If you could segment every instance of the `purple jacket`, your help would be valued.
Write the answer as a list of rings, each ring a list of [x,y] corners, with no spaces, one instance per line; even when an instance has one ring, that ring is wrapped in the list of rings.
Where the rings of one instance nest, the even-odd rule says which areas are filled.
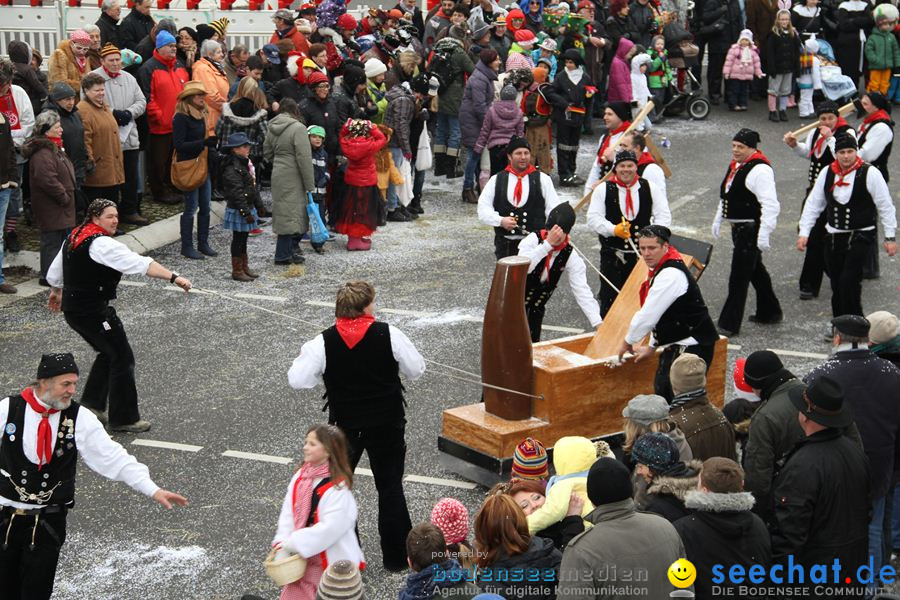
[[[634,47],[634,43],[630,40],[624,37],[619,40],[615,55],[611,62],[607,95],[607,101],[612,102],[617,101],[632,102],[631,74],[628,62],[624,58],[630,50]]]
[[[494,83],[499,75],[479,60],[474,71],[467,81],[464,91],[459,116],[462,144],[465,148],[472,148],[478,138],[487,110],[494,100],[495,94]]]
[[[500,145],[506,145],[513,136],[524,136],[524,116],[515,101],[498,100],[491,105],[486,114],[481,130],[474,148],[475,153],[480,153],[486,148],[490,148]]]

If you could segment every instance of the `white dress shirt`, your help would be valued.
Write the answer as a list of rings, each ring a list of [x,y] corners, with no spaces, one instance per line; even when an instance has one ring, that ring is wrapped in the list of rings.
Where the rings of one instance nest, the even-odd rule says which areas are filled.
[[[592,167],[584,187],[584,194],[586,195],[590,193],[594,187],[595,183],[602,178],[601,171],[604,165],[600,160],[599,156],[596,156],[593,161]],[[619,133],[612,136],[608,145],[607,148],[616,148],[623,134],[624,133]],[[598,153],[606,136],[604,134],[598,141]],[[608,164],[610,170],[614,165]]]
[[[887,185],[880,171],[875,166],[870,166],[867,171],[866,186],[877,209],[886,237],[894,237],[896,232],[896,211]],[[827,202],[825,195],[825,180],[829,169],[822,169],[806,201],[800,220],[799,233],[800,237],[809,237],[810,232],[819,216],[826,208]],[[844,177],[844,181],[851,185],[835,187],[833,191],[834,199],[838,204],[845,205],[849,203],[858,170]],[[826,222],[826,231],[830,233],[839,233],[849,231],[835,228],[830,224]],[[861,230],[873,230],[874,225]]]
[[[135,253],[122,243],[109,236],[104,236],[97,237],[91,244],[89,250],[90,258],[98,263],[128,275],[145,275],[153,259]],[[63,274],[62,255],[68,242],[66,242],[57,254],[47,272],[47,281],[52,287],[59,288],[64,287]]]
[[[685,274],[677,268],[666,268],[659,272],[655,278],[642,307],[632,318],[625,340],[628,344],[638,344],[649,333],[655,328],[660,318],[678,298],[688,291],[688,282]],[[689,337],[673,343],[677,345],[692,345],[697,344],[696,338]],[[650,346],[656,346],[655,339],[650,339]]]
[[[780,211],[780,205],[777,196],[773,169],[768,164],[760,163],[751,168],[745,180],[745,185],[749,191],[755,195],[761,207],[760,225],[757,240],[757,245],[760,250],[765,250],[769,248],[769,239],[777,224],[777,217]],[[723,219],[722,202],[720,198],[713,224],[714,237],[718,237],[718,231]],[[727,219],[732,223],[753,222],[749,219]],[[730,190],[734,178],[726,184],[726,191]]]
[[[585,263],[577,252],[573,250],[565,266],[565,273],[576,301],[593,328],[597,327],[602,321],[598,302],[587,282]],[[545,259],[552,251],[552,246],[546,240],[540,241],[537,233],[532,233],[523,239],[519,246],[519,256],[528,257],[530,261],[529,274],[536,268],[544,269]],[[552,267],[559,253],[553,253],[550,260],[550,266]],[[544,274],[541,281],[545,281]]]
[[[478,217],[481,222],[492,227],[500,227],[502,216],[494,208],[495,187],[497,175],[493,175],[479,195],[477,209]],[[561,202],[557,194],[551,178],[544,173],[540,173],[541,189],[545,205],[545,216],[549,215],[550,211]],[[530,188],[529,176],[522,177],[522,189],[521,200],[519,204],[514,204],[514,192],[518,178],[510,173],[507,185],[507,199],[511,206],[518,207],[527,202]]]
[[[888,144],[893,141],[893,132],[888,124],[884,122],[878,122],[868,127],[865,142],[859,149],[858,154],[863,160],[870,163],[876,160],[881,156]]]
[[[326,366],[326,355],[323,335],[319,334],[311,340],[303,344],[300,355],[295,358],[288,372],[288,379],[290,386],[294,389],[311,389],[323,383],[323,376]],[[422,356],[404,333],[390,324],[389,327],[393,357],[399,364],[400,372],[411,380],[418,379],[425,371],[425,363]]]
[[[655,163],[650,163],[645,166],[643,174],[640,177],[650,182],[654,187],[659,196],[665,203],[668,207],[667,192],[667,184],[665,174],[661,167]]]
[[[605,237],[614,237],[614,228],[620,223],[613,223],[606,218],[606,185],[601,185],[594,189],[589,206],[587,215],[588,225],[591,230]],[[652,223],[668,227],[671,223],[671,215],[665,195],[660,193],[657,187],[647,180],[643,180],[649,187],[652,201],[651,216]],[[642,184],[640,179],[636,179],[631,189],[632,201],[635,216],[640,212],[640,196],[639,192]],[[628,218],[626,212],[626,189],[622,186],[617,186],[619,207],[622,214]]]
[[[90,469],[109,479],[125,483],[138,492],[150,497],[160,489],[151,479],[147,466],[139,462],[119,444],[111,439],[95,415],[83,407],[79,407],[75,424],[74,439],[78,453]],[[22,447],[26,458],[36,465],[38,464],[37,447],[37,430],[42,417],[28,406],[25,411],[23,427],[24,431],[15,435],[21,435]],[[55,449],[57,442],[65,442],[57,437],[61,413],[57,412],[47,417],[52,431],[51,441]],[[0,432],[4,432],[7,424],[10,401],[8,397],[0,401]],[[42,505],[25,503],[0,496],[0,505],[26,509],[40,508]]]
[[[836,136],[832,135],[819,147],[819,151],[814,153],[814,157],[810,154],[813,147],[812,139],[817,130],[813,130],[807,136],[804,142],[798,142],[794,149],[795,153],[804,158],[810,159],[813,158],[821,158],[826,149],[831,150],[832,156],[836,156],[835,145]],[[845,131],[846,134],[856,139],[856,133],[852,128]],[[821,134],[817,141],[821,138]]]

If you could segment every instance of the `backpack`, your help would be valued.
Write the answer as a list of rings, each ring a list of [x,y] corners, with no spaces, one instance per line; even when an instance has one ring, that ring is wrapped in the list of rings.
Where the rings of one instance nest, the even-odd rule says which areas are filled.
[[[548,84],[544,84],[534,91],[526,90],[523,92],[523,96],[520,108],[527,118],[527,126],[536,127],[545,125],[549,120],[553,107],[544,97],[542,87]]]
[[[439,44],[435,46],[428,60],[426,68],[426,73],[429,77],[433,76],[438,80],[439,84],[438,93],[444,93],[450,85],[456,78],[458,74],[452,65],[452,58],[454,53],[457,49],[455,45]]]

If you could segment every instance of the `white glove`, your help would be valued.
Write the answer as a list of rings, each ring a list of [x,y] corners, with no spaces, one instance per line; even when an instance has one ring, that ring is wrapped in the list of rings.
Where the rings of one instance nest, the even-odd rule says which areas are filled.
[[[714,221],[711,227],[711,232],[714,239],[718,239],[719,238],[722,219],[719,215],[714,220]]]

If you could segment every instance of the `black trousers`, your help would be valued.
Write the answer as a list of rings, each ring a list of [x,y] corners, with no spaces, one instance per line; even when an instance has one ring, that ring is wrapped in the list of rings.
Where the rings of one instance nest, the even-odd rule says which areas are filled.
[[[40,235],[40,278],[46,279],[47,272],[54,259],[65,241],[70,229],[61,229],[63,230],[42,231]]]
[[[139,163],[140,149],[123,151],[123,161],[125,180],[120,189],[121,201],[119,208],[121,212],[120,216],[139,214],[139,209],[140,199],[138,195],[138,186],[140,182]]]
[[[398,423],[361,429],[352,429],[341,427],[348,439],[351,469],[355,470],[364,450],[368,455],[370,468],[374,477],[378,498],[378,526],[383,564],[389,570],[405,569],[407,565],[406,539],[412,527],[402,482],[404,476],[406,447],[405,438],[405,420]]]
[[[722,97],[722,91],[723,69],[727,54],[727,52],[710,52],[708,53],[707,76],[708,94],[712,97]]]
[[[173,148],[172,134],[154,134],[150,133],[146,147],[147,174],[153,199],[158,201],[170,196],[180,196],[181,192],[176,191],[171,183],[171,160]]]
[[[65,319],[69,326],[85,340],[98,354],[92,366],[82,393],[81,404],[89,408],[102,412],[108,410],[109,424],[113,426],[134,423],[140,419],[135,378],[135,358],[122,324],[113,307],[109,306],[101,313],[81,314],[65,313]]]
[[[557,137],[556,141],[557,147],[557,168],[560,179],[574,175],[576,172],[576,163],[577,151],[582,131],[582,121],[580,119],[568,121],[564,120],[557,121]]]
[[[532,344],[540,341],[542,329],[542,323],[545,313],[545,306],[538,307],[526,304],[525,308]]]
[[[521,239],[515,239],[511,240],[505,238],[495,239],[494,243],[495,247],[495,255],[498,261],[499,260],[506,257],[518,255],[518,249]]]
[[[662,396],[671,404],[674,395],[670,380],[670,372],[672,364],[682,353],[689,353],[701,357],[706,363],[708,371],[714,356],[715,344],[701,344],[686,346],[672,344],[663,349],[658,355],[658,365],[654,380],[654,390],[656,394]]]
[[[0,512],[0,535],[3,542],[0,546],[0,597],[10,600],[46,600],[51,598],[60,551],[66,537],[66,512],[35,515],[15,515],[11,508],[3,508]]]
[[[824,258],[831,280],[832,297],[831,301],[833,317],[848,314],[863,315],[861,303],[861,295],[863,272],[863,264],[871,249],[876,243],[876,231],[858,231],[825,235]]]
[[[825,271],[824,246],[826,233],[825,228],[826,217],[824,213],[818,219],[810,232],[799,281],[799,287],[801,291],[806,291],[818,296]]]
[[[93,186],[84,186],[83,190],[87,199],[88,204],[94,200],[99,199],[106,199],[115,202],[118,208],[120,201],[120,185],[114,186],[105,186],[101,187]]]
[[[759,226],[756,222],[732,223],[732,238],[734,247],[732,257],[728,288],[728,295],[719,317],[718,326],[735,334],[740,331],[749,288],[751,284],[756,292],[757,300],[756,315],[763,320],[772,318],[781,313],[781,308],[772,286],[771,279],[762,261],[762,253],[757,247],[757,237]]]
[[[490,165],[490,171],[491,175],[494,175],[505,169],[508,165],[508,158],[505,150],[505,146],[501,145],[499,146],[495,146],[489,149]]]
[[[621,289],[637,262],[637,256],[634,252],[618,253],[613,249],[602,246],[600,253],[600,269],[603,274],[616,288]],[[618,294],[602,277],[598,297],[601,315],[605,317],[616,298]]]

